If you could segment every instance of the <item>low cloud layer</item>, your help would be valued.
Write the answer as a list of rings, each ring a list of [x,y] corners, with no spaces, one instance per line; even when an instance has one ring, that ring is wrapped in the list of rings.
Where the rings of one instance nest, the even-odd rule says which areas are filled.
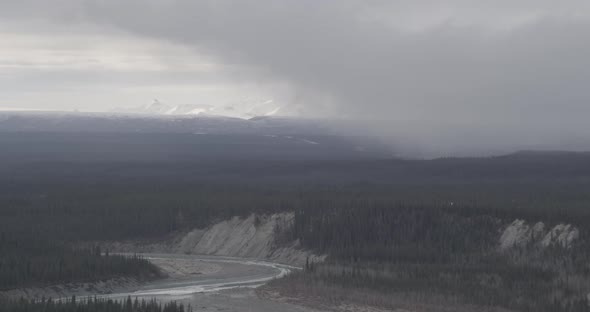
[[[412,1],[360,1],[265,0],[167,1],[154,0],[98,1],[51,1],[0,1],[0,17],[5,25],[51,25],[59,32],[69,29],[81,36],[89,33],[141,43],[149,42],[152,47],[145,54],[151,57],[151,64],[166,64],[166,53],[180,49],[184,54],[169,65],[168,78],[157,75],[156,83],[181,83],[189,88],[215,76],[214,86],[249,83],[260,86],[295,111],[311,116],[350,118],[368,120],[366,127],[394,141],[437,141],[437,145],[486,150],[485,146],[495,146],[499,149],[520,148],[586,148],[584,140],[590,133],[586,120],[590,113],[590,59],[590,3],[586,1],[495,1],[488,4],[456,0],[437,1],[435,5]],[[183,72],[182,58],[189,63],[204,60],[213,65],[198,78],[198,70]],[[128,84],[140,79],[133,76],[138,70],[130,69]],[[273,84],[281,85],[280,92],[274,92]],[[153,48],[154,44],[171,47],[166,49]],[[400,140],[400,133],[408,134]]]

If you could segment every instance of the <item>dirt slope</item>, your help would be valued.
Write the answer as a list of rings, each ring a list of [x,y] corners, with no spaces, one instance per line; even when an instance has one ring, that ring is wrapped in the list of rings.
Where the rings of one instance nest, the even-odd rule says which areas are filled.
[[[176,253],[225,256],[262,259],[299,266],[303,265],[308,257],[313,261],[323,261],[326,256],[318,256],[301,249],[296,241],[287,246],[277,247],[275,243],[276,229],[287,226],[292,222],[293,213],[281,213],[271,215],[261,216],[251,215],[245,218],[236,217],[216,223],[206,228],[193,230],[189,232],[180,233],[158,242],[123,242],[109,243],[104,247],[115,252]]]

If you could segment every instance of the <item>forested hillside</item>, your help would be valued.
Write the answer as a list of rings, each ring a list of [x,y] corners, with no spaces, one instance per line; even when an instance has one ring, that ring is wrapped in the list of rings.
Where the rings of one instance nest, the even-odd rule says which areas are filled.
[[[509,220],[518,215],[518,209],[511,214],[503,210],[450,203],[443,205],[416,205],[358,198],[343,205],[340,201],[323,200],[296,210],[293,226],[284,231],[284,241],[298,240],[302,245],[320,254],[329,254],[328,262],[322,263],[308,263],[304,271],[274,282],[274,286],[286,294],[318,298],[336,303],[342,300],[391,308],[401,308],[419,304],[469,304],[482,307],[487,306],[503,307],[517,311],[590,311],[587,295],[590,291],[590,238],[588,218],[571,211],[580,218],[575,224],[581,226],[580,238],[570,245],[564,246],[558,244],[544,247],[532,243],[509,250],[499,250],[499,232]],[[543,217],[542,208],[536,218],[550,224],[558,222],[554,219]]]
[[[18,300],[2,302],[0,305],[0,312],[193,312],[192,308],[173,302],[165,304],[159,303],[154,300],[147,301],[145,300],[132,299],[129,297],[125,300],[119,301],[107,299],[99,299],[93,298],[82,300],[77,300],[73,298],[69,300],[57,301],[49,299],[38,301]]]
[[[19,237],[3,232],[0,235],[0,290],[22,287],[40,286],[74,282],[87,282],[117,277],[126,276],[141,278],[153,278],[159,275],[159,270],[146,260],[136,256],[131,257],[105,254],[97,247],[93,249],[75,249],[66,244],[39,237]]]
[[[321,162],[219,163],[135,164],[103,162],[91,164],[37,163],[18,171],[4,166],[0,180],[0,274],[3,288],[80,280],[93,280],[121,275],[144,276],[155,272],[143,259],[99,255],[104,251],[76,249],[90,242],[135,239],[159,239],[233,217],[289,211],[294,213],[294,222],[277,227],[277,247],[298,241],[300,246],[328,256],[326,264],[309,264],[305,272],[275,283],[284,291],[303,295],[326,292],[326,298],[347,298],[388,307],[392,302],[383,299],[401,295],[419,299],[435,297],[441,300],[530,311],[576,311],[589,291],[588,280],[590,212],[590,176],[587,172],[588,156],[583,154],[550,156],[525,154],[491,159],[445,159],[433,161],[398,161],[340,162],[326,166]],[[500,231],[516,219],[532,222],[544,221],[549,227],[564,222],[580,229],[579,238],[570,248],[518,249],[505,252],[498,251]],[[508,176],[497,173],[501,168],[513,170]]]

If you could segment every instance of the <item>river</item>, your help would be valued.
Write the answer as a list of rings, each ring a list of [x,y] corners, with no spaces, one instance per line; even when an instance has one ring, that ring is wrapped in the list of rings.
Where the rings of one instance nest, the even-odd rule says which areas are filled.
[[[171,254],[140,254],[158,266],[169,275],[167,278],[150,282],[132,290],[100,296],[104,298],[123,299],[129,296],[133,298],[154,299],[164,302],[175,301],[192,306],[195,311],[213,311],[240,312],[244,311],[279,312],[319,312],[314,309],[281,301],[269,300],[262,299],[257,296],[254,289],[275,278],[279,278],[298,268],[292,266],[257,260],[226,257]]]

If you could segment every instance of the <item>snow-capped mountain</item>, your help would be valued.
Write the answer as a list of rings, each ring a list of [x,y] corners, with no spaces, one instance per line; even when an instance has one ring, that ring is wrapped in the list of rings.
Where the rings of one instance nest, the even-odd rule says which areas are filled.
[[[212,107],[208,105],[198,104],[173,105],[167,104],[162,102],[155,98],[152,103],[143,106],[130,108],[117,108],[112,110],[111,112],[124,113],[146,114],[151,115],[197,115],[209,111]]]
[[[247,98],[240,101],[217,106],[205,104],[189,104],[173,105],[161,102],[157,98],[151,103],[143,106],[131,108],[115,108],[111,112],[122,113],[157,115],[212,115],[247,119],[259,116],[272,116],[278,114],[281,110],[281,106],[276,105],[273,100],[259,100]]]

